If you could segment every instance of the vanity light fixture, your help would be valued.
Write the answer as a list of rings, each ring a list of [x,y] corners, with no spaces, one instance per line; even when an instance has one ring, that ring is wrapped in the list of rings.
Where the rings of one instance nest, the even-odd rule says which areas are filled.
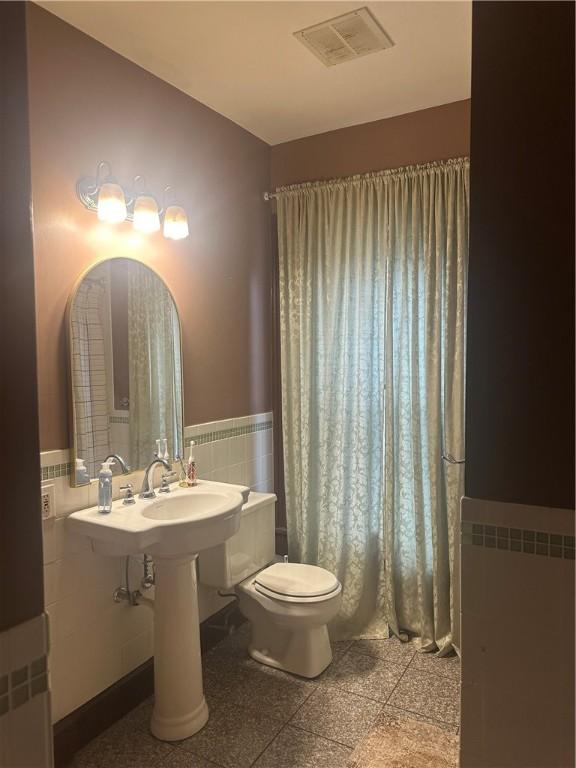
[[[165,237],[174,240],[179,240],[188,237],[189,231],[187,216],[185,210],[179,206],[169,206],[166,210],[164,220],[164,227],[163,232]]]
[[[188,237],[189,233],[188,221],[186,211],[181,206],[175,205],[165,206],[163,233],[166,238],[174,240],[179,240]],[[166,196],[171,187],[166,187],[164,191],[164,200],[166,200]]]
[[[180,206],[174,205],[159,207],[156,198],[145,189],[145,182],[143,176],[137,176],[134,180],[133,187],[129,189],[122,187],[112,175],[110,163],[103,161],[99,163],[94,177],[84,177],[78,180],[76,187],[77,196],[84,207],[96,213],[100,221],[113,224],[132,220],[134,229],[143,233],[149,234],[159,231],[161,227],[160,217],[164,215],[163,235],[168,239],[179,240],[188,237],[189,231],[186,211]],[[171,188],[166,186],[164,197]]]
[[[99,220],[111,223],[118,223],[125,220],[127,216],[127,210],[126,201],[123,189],[112,175],[110,163],[103,161],[98,164],[95,177],[86,177],[77,183],[77,194],[83,204],[96,212]]]
[[[158,205],[154,197],[148,194],[140,194],[135,198],[133,213],[133,226],[135,230],[148,234],[158,231],[160,228],[160,221]],[[144,176],[137,176],[134,180],[134,190],[140,185],[145,188]]]
[[[127,215],[126,203],[124,193],[121,187],[117,183],[109,182],[101,184],[98,194],[98,204],[97,215],[99,220],[110,223],[119,223],[125,220]]]

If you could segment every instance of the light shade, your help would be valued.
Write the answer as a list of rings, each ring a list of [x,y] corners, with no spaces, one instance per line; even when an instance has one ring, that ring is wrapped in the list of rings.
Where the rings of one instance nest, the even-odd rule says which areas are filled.
[[[166,210],[164,220],[164,225],[163,232],[165,237],[170,239],[177,240],[185,238],[189,235],[188,221],[185,210],[179,206],[169,206]]]
[[[134,229],[144,233],[152,233],[160,230],[160,221],[157,203],[155,199],[150,196],[142,195],[137,198],[134,204],[134,212],[133,223]]]
[[[120,185],[110,182],[106,182],[101,185],[98,192],[97,215],[100,221],[111,223],[118,223],[126,220],[127,212],[126,203],[124,193]]]

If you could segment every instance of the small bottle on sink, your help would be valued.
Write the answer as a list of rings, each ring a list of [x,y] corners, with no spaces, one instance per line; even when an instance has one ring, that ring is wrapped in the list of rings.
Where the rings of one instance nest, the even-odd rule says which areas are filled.
[[[193,449],[195,442],[191,440],[189,456],[186,468],[186,474],[187,482],[188,486],[196,486],[198,481],[197,474],[197,468],[195,459],[193,453]]]

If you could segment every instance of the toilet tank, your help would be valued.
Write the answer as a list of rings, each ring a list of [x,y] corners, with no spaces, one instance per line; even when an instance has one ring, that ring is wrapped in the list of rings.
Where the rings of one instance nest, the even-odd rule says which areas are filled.
[[[240,527],[237,533],[220,545],[200,552],[198,558],[198,577],[201,584],[219,589],[232,588],[246,578],[270,564],[275,559],[275,511],[276,495],[271,493],[251,492],[247,502],[242,506]]]

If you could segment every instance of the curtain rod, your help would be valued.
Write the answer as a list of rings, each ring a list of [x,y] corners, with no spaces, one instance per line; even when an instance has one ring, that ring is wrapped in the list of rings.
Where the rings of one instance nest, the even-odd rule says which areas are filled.
[[[277,198],[279,196],[275,193],[274,193],[266,191],[263,193],[263,197],[265,201],[270,201]]]

